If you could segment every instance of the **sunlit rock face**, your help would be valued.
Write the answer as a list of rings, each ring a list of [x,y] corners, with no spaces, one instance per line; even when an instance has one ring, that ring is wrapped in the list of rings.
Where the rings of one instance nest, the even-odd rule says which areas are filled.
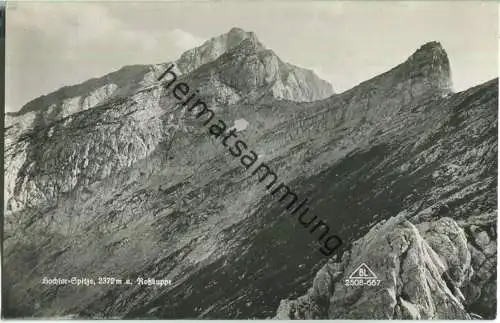
[[[6,313],[10,316],[60,317],[191,318],[455,318],[494,317],[496,306],[496,205],[498,88],[496,79],[460,93],[453,93],[449,60],[438,42],[427,43],[393,69],[340,94],[334,94],[330,85],[310,72],[282,61],[252,33],[236,28],[189,51],[171,63],[127,67],[103,77],[57,91],[28,103],[20,112],[7,115],[5,157],[6,204],[4,246],[4,266],[6,285]],[[173,62],[179,81],[186,82],[216,113],[214,120],[224,121],[275,174],[307,202],[312,212],[329,223],[330,231],[342,238],[343,244],[331,261],[318,251],[320,244],[269,192],[200,121],[190,115],[157,79]],[[158,287],[102,285],[91,287],[40,285],[42,277],[106,277],[110,275],[123,279],[140,277],[171,280],[173,285]],[[367,263],[382,281],[378,287],[349,289],[342,282],[361,261]]]

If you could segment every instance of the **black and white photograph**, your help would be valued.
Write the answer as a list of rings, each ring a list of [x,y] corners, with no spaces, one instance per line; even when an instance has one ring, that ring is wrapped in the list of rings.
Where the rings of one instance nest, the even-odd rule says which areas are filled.
[[[1,24],[4,48],[3,209],[2,222],[1,311],[3,319],[298,320],[491,320],[497,317],[498,91],[498,1],[219,1],[15,1],[4,3]]]

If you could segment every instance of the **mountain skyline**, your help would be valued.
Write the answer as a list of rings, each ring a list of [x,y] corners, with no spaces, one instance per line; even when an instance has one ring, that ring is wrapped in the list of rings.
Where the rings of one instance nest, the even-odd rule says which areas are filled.
[[[496,4],[491,3],[443,2],[430,4],[423,2],[385,3],[381,14],[386,15],[386,24],[375,23],[376,15],[369,16],[372,5],[340,2],[333,4],[314,2],[307,5],[298,3],[287,7],[279,4],[244,4],[246,12],[258,14],[260,18],[257,23],[244,17],[229,3],[197,3],[150,3],[142,4],[84,3],[68,4],[34,3],[28,6],[21,3],[7,13],[7,33],[13,36],[7,39],[7,111],[17,111],[30,100],[69,84],[76,84],[87,79],[104,75],[127,65],[159,63],[176,59],[186,50],[200,44],[215,34],[221,34],[235,26],[255,32],[267,47],[273,49],[285,61],[314,71],[320,77],[331,83],[338,94],[398,64],[407,54],[426,42],[434,40],[441,42],[447,50],[454,73],[454,87],[457,92],[496,76],[497,31],[491,23],[497,17]],[[288,22],[269,28],[268,24],[286,15],[303,19],[299,25]],[[190,10],[192,19],[179,20],[181,10]],[[446,15],[452,6],[456,14],[453,18]],[[35,52],[25,48],[30,44],[38,46]],[[46,24],[41,16],[50,17],[51,24]],[[159,19],[158,12],[170,19]],[[197,15],[207,17],[206,20],[196,19]],[[381,47],[387,48],[391,55],[387,55]],[[212,22],[208,26],[201,21]],[[146,21],[140,17],[150,17]],[[379,41],[385,46],[377,46]]]

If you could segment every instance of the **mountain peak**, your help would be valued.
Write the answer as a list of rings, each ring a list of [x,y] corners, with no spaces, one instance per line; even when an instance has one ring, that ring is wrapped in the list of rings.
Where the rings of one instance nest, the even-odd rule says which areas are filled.
[[[236,27],[234,27],[230,29],[230,31],[226,34],[224,34],[218,37],[227,37],[227,44],[230,48],[238,45],[242,42],[247,39],[252,39],[250,40],[259,42],[254,32],[249,32],[243,30],[243,29]]]
[[[212,38],[208,40],[198,47],[191,49],[183,53],[177,63],[178,67],[182,73],[187,73],[192,71],[200,66],[216,59],[226,52],[238,46],[242,43],[246,41],[250,43],[256,48],[264,49],[264,47],[259,41],[254,32],[249,32],[237,27],[232,27],[229,32]]]
[[[421,46],[417,51],[430,51],[435,50],[444,51],[444,49],[439,41],[429,41]]]
[[[452,90],[452,84],[450,63],[446,52],[439,41],[432,41],[426,43],[419,48],[406,62],[410,67],[413,72],[415,78],[416,77],[420,76],[425,78],[428,85],[440,90]]]
[[[312,101],[325,98],[334,94],[331,84],[317,77],[313,72],[304,70],[296,66],[285,63],[271,50],[266,48],[257,38],[254,32],[246,31],[237,27],[233,27],[227,33],[211,38],[200,46],[187,51],[181,55],[180,59],[175,62],[181,73],[186,74],[197,70],[198,79],[208,80],[212,83],[218,78],[218,84],[214,89],[213,83],[204,87],[205,94],[211,93],[214,102],[234,102],[244,94],[249,101],[269,94],[275,97],[295,101]],[[233,93],[233,99],[227,99],[231,97],[228,93]],[[202,78],[203,73],[207,76]]]

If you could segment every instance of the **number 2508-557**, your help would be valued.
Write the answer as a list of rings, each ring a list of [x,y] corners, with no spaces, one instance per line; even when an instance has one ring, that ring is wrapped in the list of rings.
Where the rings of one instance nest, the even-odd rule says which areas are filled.
[[[382,280],[376,279],[346,279],[343,283],[347,286],[379,286],[381,281]]]

